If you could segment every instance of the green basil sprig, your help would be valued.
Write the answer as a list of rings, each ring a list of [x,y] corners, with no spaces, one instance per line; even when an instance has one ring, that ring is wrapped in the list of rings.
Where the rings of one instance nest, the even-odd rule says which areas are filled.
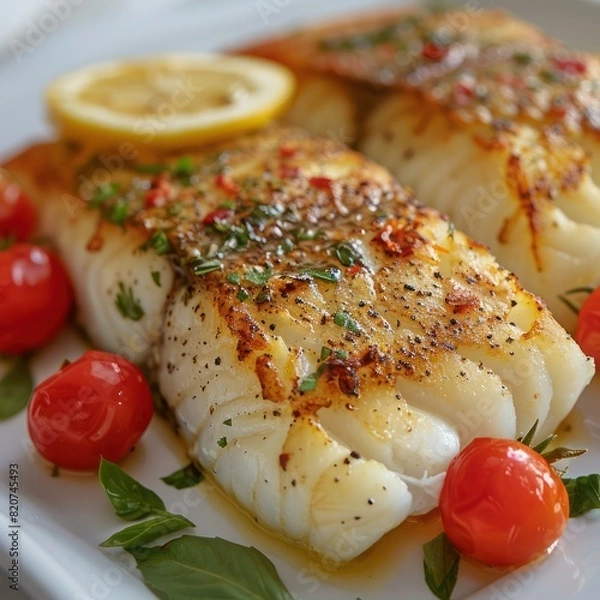
[[[132,554],[147,586],[160,597],[172,600],[192,600],[200,596],[208,598],[225,598],[233,600],[293,600],[291,595],[281,580],[272,562],[255,548],[242,546],[222,539],[187,535],[174,539],[161,546],[145,546],[157,539],[195,525],[185,517],[167,512],[164,503],[160,497],[128,475],[114,463],[102,459],[99,471],[99,478],[117,515],[129,521],[153,517],[119,531],[99,545],[103,547],[122,547]],[[177,483],[189,482],[190,469],[186,467],[165,478]]]

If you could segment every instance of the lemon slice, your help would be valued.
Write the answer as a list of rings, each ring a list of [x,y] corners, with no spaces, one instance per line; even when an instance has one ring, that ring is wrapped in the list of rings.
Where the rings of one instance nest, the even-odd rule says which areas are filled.
[[[49,86],[46,97],[51,116],[65,137],[100,143],[135,142],[149,147],[170,149],[212,142],[263,126],[284,110],[294,90],[294,77],[286,68],[264,59],[200,54],[167,54],[138,60],[113,62],[93,65],[60,77]]]

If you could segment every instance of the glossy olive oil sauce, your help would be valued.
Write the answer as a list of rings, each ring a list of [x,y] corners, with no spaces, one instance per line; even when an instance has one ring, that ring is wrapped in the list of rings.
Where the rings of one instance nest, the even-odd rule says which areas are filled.
[[[266,554],[279,557],[298,572],[298,581],[310,591],[311,582],[325,582],[330,586],[351,590],[359,587],[364,594],[375,594],[392,579],[402,563],[410,557],[417,556],[420,570],[423,544],[437,536],[443,529],[439,510],[435,510],[424,516],[410,518],[386,535],[362,555],[348,563],[340,565],[325,564],[318,556],[279,537],[277,533],[261,527],[247,511],[226,495],[214,481],[209,473],[205,473],[206,479],[198,486],[204,497],[213,509],[223,515],[248,545],[253,545]],[[590,435],[581,412],[575,408],[556,430],[557,437],[550,447],[561,446],[584,447]],[[491,568],[462,559],[459,581],[471,580],[471,593],[490,584],[508,571]],[[160,430],[166,442],[170,442],[183,451],[183,446],[170,425],[161,419]],[[423,593],[427,593],[423,578]],[[420,573],[413,576],[423,577]]]

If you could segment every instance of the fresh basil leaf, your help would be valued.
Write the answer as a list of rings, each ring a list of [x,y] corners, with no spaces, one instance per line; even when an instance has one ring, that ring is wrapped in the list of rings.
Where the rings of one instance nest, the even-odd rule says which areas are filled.
[[[222,539],[184,535],[160,547],[144,548],[132,548],[128,551],[133,555],[148,587],[160,597],[175,600],[195,600],[200,597],[207,598],[220,598],[230,600],[291,600],[292,596],[285,587],[270,560],[253,547],[245,547]]]
[[[143,518],[153,513],[165,511],[165,505],[158,495],[142,485],[126,473],[117,465],[107,460],[102,457],[99,469],[99,480],[116,512],[117,516],[125,520],[131,521]]]
[[[118,547],[129,548],[153,542],[158,539],[189,527],[195,527],[195,524],[186,518],[180,515],[169,514],[164,516],[155,517],[128,527],[116,533],[100,544],[101,547]]]
[[[33,391],[33,382],[28,362],[25,358],[18,358],[12,365],[8,371],[0,381],[0,420],[8,419],[22,410],[26,406]]]
[[[577,517],[595,509],[600,509],[600,474],[592,474],[590,475],[582,476],[575,478],[563,478],[562,480],[568,492],[570,505],[570,517]]]
[[[183,489],[194,486],[201,482],[204,478],[203,474],[194,463],[191,463],[186,466],[160,479],[165,483],[178,489]]]
[[[424,570],[426,583],[434,595],[441,600],[449,600],[456,583],[457,579],[460,560],[460,555],[451,543],[445,533],[442,533],[423,546],[424,556]]]

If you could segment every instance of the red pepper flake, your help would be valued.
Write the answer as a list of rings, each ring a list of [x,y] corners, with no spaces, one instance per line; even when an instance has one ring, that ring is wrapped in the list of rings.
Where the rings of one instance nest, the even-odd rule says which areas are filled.
[[[409,224],[399,223],[394,220],[385,225],[374,239],[375,242],[381,243],[387,252],[404,256],[412,256],[418,248],[425,244],[426,240]]]
[[[300,168],[288,165],[281,165],[279,168],[279,175],[281,179],[293,179],[299,177],[300,173]]]
[[[279,149],[279,153],[280,157],[284,158],[288,158],[294,156],[296,153],[296,149],[289,146],[282,145]]]
[[[228,176],[223,174],[218,174],[216,177],[216,185],[223,191],[228,194],[233,195],[237,195],[239,192],[239,188],[237,184]]]
[[[310,185],[314,188],[330,192],[332,187],[332,180],[328,178],[324,177],[311,177],[309,180]]]
[[[146,192],[144,203],[146,208],[160,208],[165,206],[170,196],[171,187],[168,181],[163,178],[157,178],[152,182],[151,189]]]
[[[463,106],[467,106],[472,102],[475,92],[473,85],[467,82],[460,81],[455,84],[454,88],[453,93],[455,100],[459,105]]]
[[[553,64],[560,70],[566,73],[574,75],[584,75],[587,71],[587,65],[583,60],[575,58],[553,58]]]
[[[213,211],[207,214],[204,218],[202,222],[205,225],[212,225],[218,222],[222,222],[227,220],[234,215],[234,211],[230,209],[222,208]]]
[[[447,56],[448,52],[448,48],[444,46],[441,46],[432,42],[426,42],[423,47],[422,51],[422,55],[426,58],[430,60],[437,61],[441,60]]]
[[[347,269],[347,273],[349,276],[353,276],[361,272],[363,267],[359,264],[354,264]]]

